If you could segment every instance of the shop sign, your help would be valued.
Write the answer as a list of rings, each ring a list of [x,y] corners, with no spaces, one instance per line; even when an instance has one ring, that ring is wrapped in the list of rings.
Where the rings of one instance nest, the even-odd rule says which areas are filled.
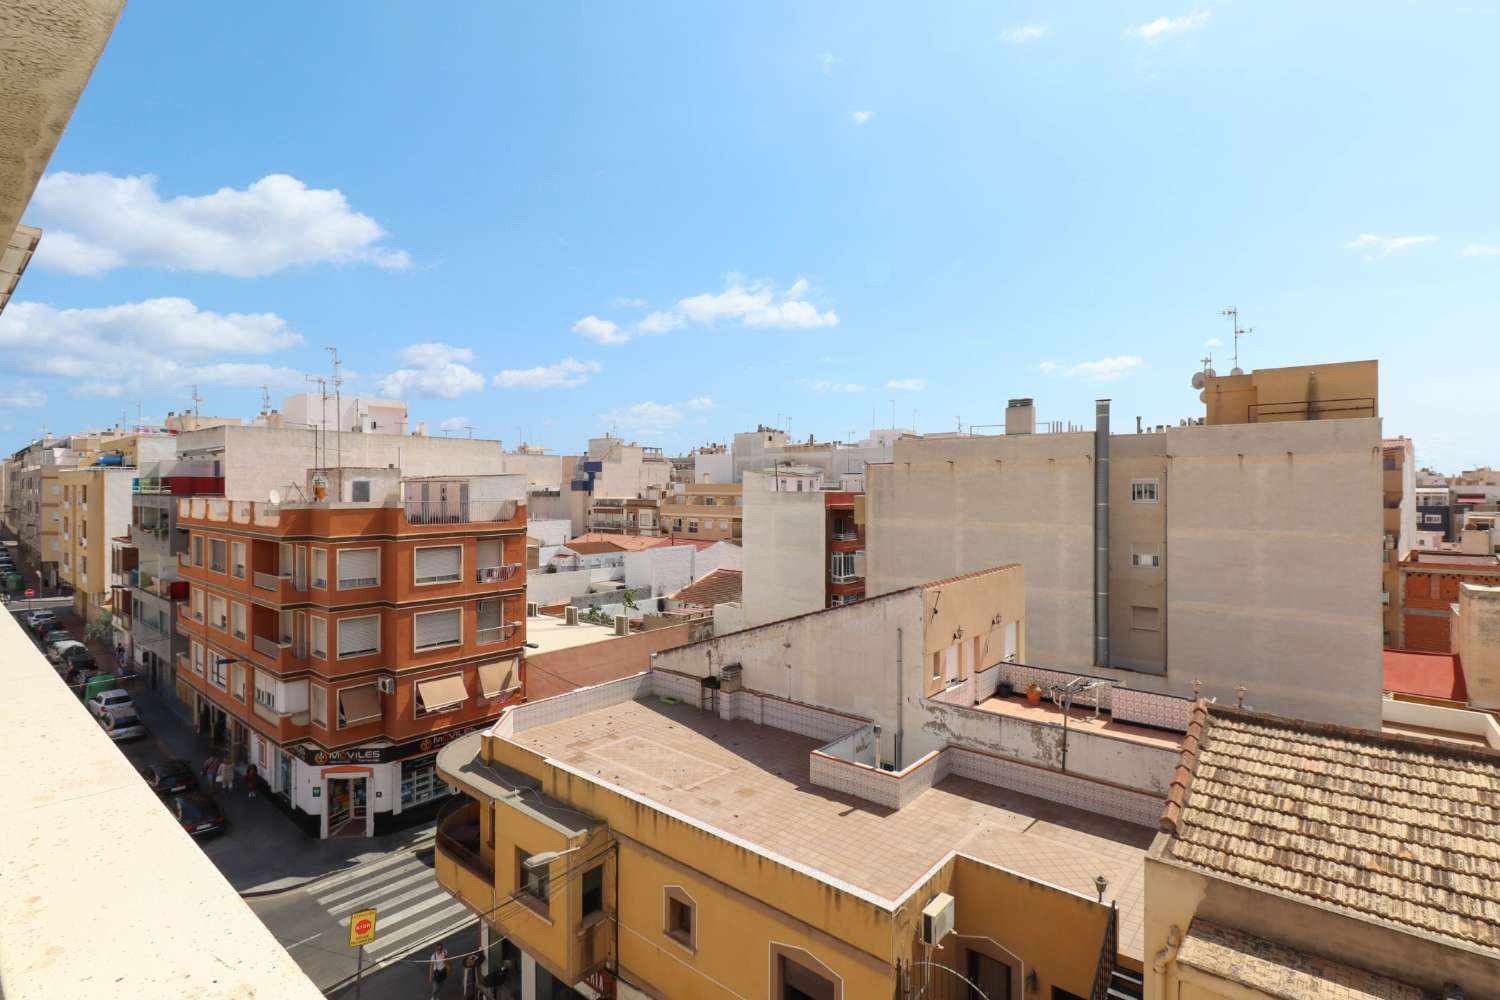
[[[491,719],[464,727],[389,746],[375,747],[361,747],[333,750],[326,750],[313,746],[295,745],[284,748],[306,763],[318,766],[349,764],[374,764],[394,762],[411,757],[429,754],[460,738],[490,725]]]

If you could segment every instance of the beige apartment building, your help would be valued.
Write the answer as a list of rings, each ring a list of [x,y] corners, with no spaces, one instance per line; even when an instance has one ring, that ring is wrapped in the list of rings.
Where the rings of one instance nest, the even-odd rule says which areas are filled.
[[[1403,437],[1383,441],[1382,484],[1384,542],[1382,552],[1382,598],[1383,642],[1386,647],[1404,648],[1404,632],[1400,593],[1400,565],[1417,545],[1418,516],[1415,460],[1413,442]]]
[[[1014,400],[1005,435],[898,439],[891,463],[866,468],[867,593],[876,595],[931,578],[1011,562],[1026,566],[1030,662],[1066,670],[1088,670],[1136,688],[1185,696],[1202,695],[1297,717],[1379,726],[1381,670],[1382,445],[1376,406],[1377,364],[1371,360],[1204,379],[1205,419],[1124,434],[1111,433],[1108,400],[1100,402],[1095,432],[1037,433],[1029,400]]]
[[[659,510],[659,533],[668,537],[739,542],[742,536],[742,484],[676,484],[662,497]]]

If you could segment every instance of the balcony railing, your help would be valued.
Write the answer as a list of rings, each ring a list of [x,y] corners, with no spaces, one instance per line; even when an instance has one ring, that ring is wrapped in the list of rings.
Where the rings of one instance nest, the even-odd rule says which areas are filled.
[[[412,525],[453,524],[477,522],[499,522],[510,521],[516,516],[518,505],[516,500],[494,501],[488,500],[422,499],[406,499],[404,503],[406,522]]]
[[[291,648],[293,644],[289,637],[284,637],[279,640],[272,639],[257,634],[253,636],[252,643],[253,648],[259,653],[274,660],[279,659],[282,655],[283,650]]]
[[[503,583],[507,582],[517,575],[521,568],[520,563],[510,563],[497,566],[477,567],[475,573],[475,581],[481,583]]]
[[[467,869],[484,880],[486,885],[492,886],[495,873],[493,863],[485,860],[482,852],[478,804],[471,800],[465,801],[456,800],[444,807],[438,821],[436,832],[436,847]]]
[[[279,592],[283,577],[278,574],[265,573],[257,571],[253,573],[253,584],[256,588],[274,592]]]
[[[520,623],[515,622],[497,626],[476,628],[475,641],[477,645],[489,645],[507,641],[515,635]]]

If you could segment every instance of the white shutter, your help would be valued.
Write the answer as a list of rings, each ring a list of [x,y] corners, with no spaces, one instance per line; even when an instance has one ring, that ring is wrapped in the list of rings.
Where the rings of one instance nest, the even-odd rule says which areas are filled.
[[[337,555],[339,589],[376,585],[379,580],[379,549],[356,549],[354,550],[340,550]]]
[[[420,548],[415,550],[415,584],[423,584],[457,581],[461,579],[462,549],[460,545]]]
[[[480,569],[500,566],[502,562],[502,542],[498,539],[482,539],[477,542],[477,565]]]
[[[414,616],[414,646],[418,650],[456,644],[461,640],[462,616],[462,609],[451,609],[442,611],[418,614]]]
[[[344,618],[337,622],[338,655],[343,656],[374,652],[379,649],[379,624],[380,620],[377,615],[355,618]]]

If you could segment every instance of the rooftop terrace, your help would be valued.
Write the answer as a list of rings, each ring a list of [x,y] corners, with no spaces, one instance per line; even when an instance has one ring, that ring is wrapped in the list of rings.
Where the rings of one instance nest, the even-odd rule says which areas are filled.
[[[1096,875],[1109,880],[1104,900],[1119,904],[1121,953],[1142,960],[1143,859],[1154,830],[958,776],[946,776],[901,809],[890,809],[812,783],[808,756],[825,741],[743,720],[729,721],[687,705],[643,696],[530,727],[506,737],[515,743],[825,879],[889,901],[899,897],[953,851],[1093,898]]]

